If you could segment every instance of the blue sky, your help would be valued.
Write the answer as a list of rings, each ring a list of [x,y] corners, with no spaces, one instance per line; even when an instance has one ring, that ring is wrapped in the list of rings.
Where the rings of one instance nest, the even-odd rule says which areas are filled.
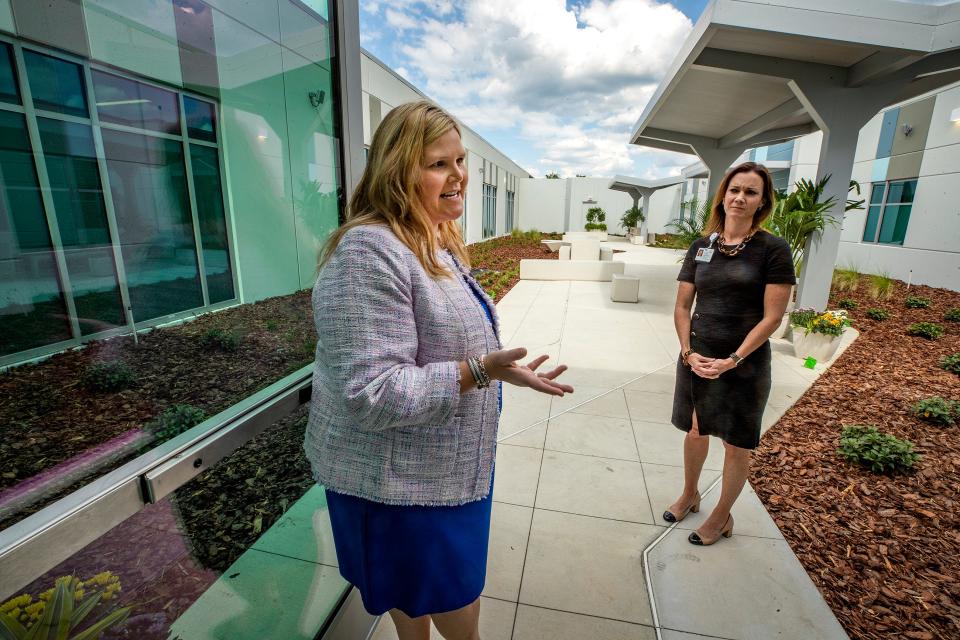
[[[593,176],[624,174],[655,178],[671,175],[696,158],[627,144],[631,130],[708,0],[676,0],[671,3],[654,0],[417,0],[361,1],[361,42],[364,47],[534,175],[556,170],[563,175],[582,173]]]

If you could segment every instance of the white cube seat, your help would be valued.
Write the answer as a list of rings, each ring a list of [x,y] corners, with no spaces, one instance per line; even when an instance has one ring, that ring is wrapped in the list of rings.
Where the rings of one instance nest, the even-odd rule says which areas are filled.
[[[600,261],[612,261],[613,259],[614,252],[612,247],[600,247]]]
[[[615,302],[623,302],[638,303],[640,277],[635,275],[613,274],[611,286],[611,300]]]
[[[571,254],[571,247],[568,245],[563,245],[559,247],[558,253],[559,253],[558,259],[563,261],[570,260]]]

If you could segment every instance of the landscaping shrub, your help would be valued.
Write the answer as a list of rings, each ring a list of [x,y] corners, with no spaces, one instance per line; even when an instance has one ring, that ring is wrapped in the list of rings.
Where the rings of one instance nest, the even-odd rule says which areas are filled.
[[[960,308],[950,308],[944,315],[944,320],[951,322],[960,322]]]
[[[870,297],[876,300],[887,300],[893,295],[893,279],[885,274],[873,274],[869,276],[868,293]]]
[[[865,314],[868,318],[879,321],[883,321],[889,318],[890,313],[882,309],[876,308],[871,308],[866,310]]]
[[[949,372],[960,375],[960,353],[954,353],[954,354],[941,358],[938,364],[939,367]]]
[[[926,298],[915,296],[908,296],[905,300],[905,306],[908,308],[927,308],[931,306],[931,301]]]
[[[607,226],[605,223],[606,215],[604,210],[600,207],[592,207],[587,210],[586,217],[587,222],[584,230],[591,231],[597,230],[602,231],[607,231]]]
[[[867,425],[851,425],[843,427],[841,432],[839,454],[848,461],[861,465],[876,473],[903,471],[910,470],[921,459],[920,455],[914,452],[914,445],[910,442],[879,431],[876,427]]]
[[[166,409],[162,414],[146,425],[147,429],[153,433],[158,439],[167,440],[191,428],[206,419],[207,415],[202,409],[186,404],[176,404]]]
[[[960,402],[947,399],[937,396],[926,398],[912,405],[912,410],[915,416],[920,419],[931,423],[943,425],[954,425],[958,416],[960,416]]]
[[[204,348],[210,350],[217,350],[227,352],[234,352],[238,350],[241,340],[239,336],[235,333],[218,327],[214,327],[206,331],[201,338],[201,343]]]
[[[935,323],[925,322],[911,324],[906,331],[910,335],[922,337],[931,340],[939,339],[944,333],[944,329],[939,325]]]
[[[85,371],[82,376],[82,382],[87,388],[95,391],[108,392],[118,391],[133,386],[136,381],[136,376],[132,369],[122,362],[112,361],[92,364]]]
[[[838,305],[841,309],[845,309],[850,310],[858,308],[858,303],[852,299],[846,298],[839,301]]]
[[[832,278],[832,289],[838,292],[854,291],[859,287],[859,273],[852,269],[835,269]]]

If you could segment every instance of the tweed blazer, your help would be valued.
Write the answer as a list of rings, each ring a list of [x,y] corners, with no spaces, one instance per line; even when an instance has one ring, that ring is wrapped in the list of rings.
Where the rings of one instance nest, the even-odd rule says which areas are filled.
[[[388,504],[409,505],[459,505],[486,497],[491,485],[498,417],[497,385],[460,394],[458,361],[501,348],[494,304],[450,253],[443,251],[440,257],[453,276],[433,279],[423,268],[416,257],[385,225],[365,225],[348,230],[320,273],[312,295],[315,325],[318,334],[311,409],[305,439],[305,450],[317,482],[334,491]],[[495,319],[492,327],[476,296],[483,296]]]

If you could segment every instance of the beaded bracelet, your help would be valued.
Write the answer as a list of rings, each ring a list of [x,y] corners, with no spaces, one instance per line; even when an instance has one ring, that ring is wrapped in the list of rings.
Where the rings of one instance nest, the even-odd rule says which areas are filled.
[[[490,384],[490,379],[482,360],[480,357],[472,356],[467,358],[467,363],[476,384],[477,388],[482,389],[488,387]]]

